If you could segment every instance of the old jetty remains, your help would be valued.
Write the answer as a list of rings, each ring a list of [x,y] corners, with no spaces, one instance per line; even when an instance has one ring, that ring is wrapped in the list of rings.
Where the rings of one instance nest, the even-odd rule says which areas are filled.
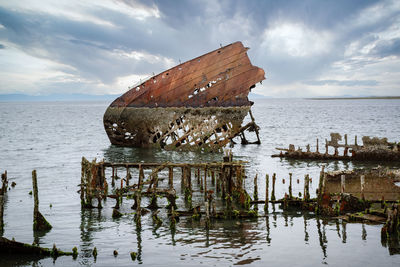
[[[296,150],[294,145],[290,143],[289,148],[275,148],[281,151],[280,154],[275,154],[271,157],[291,158],[296,159],[332,160],[370,160],[393,161],[400,161],[400,143],[388,142],[387,138],[381,138],[365,136],[362,139],[363,145],[359,145],[357,142],[357,136],[355,136],[354,144],[348,144],[347,134],[344,135],[344,143],[338,143],[342,140],[342,136],[338,133],[330,133],[331,140],[325,139],[325,151],[321,154],[319,146],[319,139],[316,140],[316,150],[312,153],[309,143],[306,147],[306,151],[303,151],[300,147]],[[329,154],[329,149],[333,148],[333,154]],[[343,149],[343,153],[339,154],[339,149]]]
[[[170,216],[191,215],[200,215],[202,206],[207,219],[213,218],[231,216],[235,210],[244,209],[235,214],[242,217],[255,216],[249,210],[251,199],[244,188],[245,170],[243,161],[232,161],[232,156],[224,156],[224,162],[196,163],[173,163],[169,162],[159,163],[113,163],[95,160],[91,162],[82,157],[82,171],[80,189],[81,203],[83,208],[94,208],[92,200],[97,200],[97,207],[102,208],[101,201],[107,197],[116,199],[115,209],[119,209],[123,197],[135,200],[132,209],[136,210],[136,215],[140,216],[143,210],[142,203],[142,197],[149,198],[147,209],[158,209],[157,198],[165,197],[168,203],[167,207],[170,211]],[[177,189],[183,194],[188,211],[178,211],[176,203]],[[226,203],[226,209],[222,212],[217,212],[215,202],[219,196]],[[192,197],[194,193],[202,195],[200,203],[195,204]],[[174,188],[174,180],[178,171],[180,189]],[[111,177],[106,177],[106,169],[110,170]],[[120,178],[117,173],[122,170],[124,178]],[[119,212],[114,211],[112,216],[119,217]],[[110,181],[113,193],[108,193]],[[193,183],[197,183],[196,190]]]
[[[247,54],[248,49],[240,42],[236,42],[183,63],[152,77],[137,85],[130,87],[128,91],[110,104],[103,117],[104,126],[111,143],[115,145],[137,147],[159,147],[171,150],[197,150],[214,151],[219,150],[237,136],[241,136],[243,144],[249,144],[244,135],[245,130],[255,131],[257,138],[256,143],[260,143],[258,132],[259,127],[255,124],[254,117],[250,113],[251,121],[245,125],[242,125],[243,120],[250,111],[253,102],[248,100],[248,94],[255,85],[265,79],[263,69],[253,66],[250,61]]]

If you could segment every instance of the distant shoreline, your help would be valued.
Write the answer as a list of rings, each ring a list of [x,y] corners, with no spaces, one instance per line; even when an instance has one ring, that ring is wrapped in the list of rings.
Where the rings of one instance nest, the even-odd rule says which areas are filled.
[[[310,98],[306,98],[304,99],[311,100],[360,100],[377,99],[400,99],[400,96],[372,96],[368,97],[322,97]]]

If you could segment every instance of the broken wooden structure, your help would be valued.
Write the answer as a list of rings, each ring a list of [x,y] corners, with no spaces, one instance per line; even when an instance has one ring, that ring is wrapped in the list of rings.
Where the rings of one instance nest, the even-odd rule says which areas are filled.
[[[250,61],[247,54],[248,49],[240,42],[235,42],[181,64],[152,77],[137,85],[130,87],[128,91],[110,104],[103,117],[104,126],[111,143],[115,145],[137,147],[159,147],[171,150],[196,150],[217,151],[229,143],[235,137],[241,135],[243,145],[252,143],[246,140],[244,134],[246,130],[255,132],[257,136],[257,141],[253,143],[260,143],[257,126],[251,113],[251,122],[242,127],[242,122],[249,112],[253,102],[248,100],[248,94],[255,85],[265,79],[263,69],[253,66]]]
[[[281,151],[280,154],[275,154],[271,157],[291,158],[298,159],[329,160],[369,160],[392,161],[400,161],[400,143],[391,143],[387,141],[387,138],[379,138],[375,137],[371,138],[367,136],[362,137],[363,145],[359,145],[357,142],[357,136],[355,136],[354,144],[348,144],[347,135],[344,135],[344,143],[338,143],[342,140],[342,136],[338,133],[330,133],[331,140],[325,139],[325,152],[321,153],[319,149],[319,140],[316,141],[316,150],[312,153],[309,143],[306,147],[306,151],[303,151],[300,147],[296,150],[294,145],[290,143],[289,148],[275,148]],[[329,154],[329,150],[330,146],[334,150],[334,154]],[[339,149],[343,149],[343,154],[340,156]]]
[[[228,155],[223,162],[197,163],[173,163],[169,162],[159,163],[117,163],[89,161],[83,157],[82,162],[80,191],[82,208],[93,208],[93,200],[97,198],[97,207],[101,209],[101,200],[108,197],[116,199],[115,209],[120,209],[120,201],[122,197],[134,198],[132,209],[136,209],[136,215],[140,216],[143,210],[141,205],[143,196],[149,198],[149,209],[158,209],[157,197],[165,197],[168,201],[167,207],[170,211],[171,216],[180,216],[186,212],[177,210],[176,199],[177,195],[174,183],[176,176],[174,170],[179,169],[180,192],[184,195],[185,201],[189,208],[189,214],[193,215],[196,211],[200,216],[200,205],[209,207],[203,212],[210,217],[230,216],[235,207],[245,209],[240,212],[240,216],[253,216],[245,212],[250,206],[250,198],[244,188],[245,171],[244,162],[237,161],[231,161],[232,157]],[[217,214],[215,201],[219,196],[226,204],[226,211]],[[196,189],[202,196],[203,200],[195,207],[192,202],[192,196]],[[111,169],[111,177],[106,177],[106,169]],[[118,173],[122,168],[124,178],[119,178]],[[108,193],[109,185],[113,188],[113,194]],[[113,212],[117,218],[118,212]],[[197,187],[192,186],[197,182]],[[116,179],[120,180],[118,185]]]

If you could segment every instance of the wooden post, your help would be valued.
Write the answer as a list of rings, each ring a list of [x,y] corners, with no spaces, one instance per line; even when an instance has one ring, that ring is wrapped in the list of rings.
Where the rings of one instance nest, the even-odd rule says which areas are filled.
[[[139,191],[142,189],[142,185],[144,177],[144,172],[143,168],[141,164],[139,164],[139,174],[138,187]]]
[[[254,178],[254,193],[253,197],[254,201],[258,201],[258,187],[257,180],[258,174],[256,174],[256,176]],[[255,205],[257,206],[256,203]]]
[[[127,188],[129,185],[129,181],[131,177],[130,172],[128,165],[126,165],[126,184]]]
[[[325,173],[323,173],[323,178],[322,187],[322,191],[321,191],[323,195],[325,192],[326,185],[327,179],[327,174]]]
[[[201,182],[200,176],[201,178],[200,174],[200,170],[198,167],[197,172],[197,182],[199,186]]]
[[[204,170],[204,198],[206,202],[207,199],[207,167],[205,167]]]
[[[209,203],[206,199],[205,204],[206,219],[205,226],[206,224],[206,229],[209,229],[210,223],[210,218],[209,207]]]
[[[357,141],[357,134],[355,137],[355,146],[358,146]]]
[[[85,205],[85,180],[84,178],[85,174],[85,170],[84,157],[82,157],[81,168],[81,176],[80,191],[81,207],[83,208]]]
[[[0,237],[2,237],[4,232],[4,218],[3,220],[4,214],[4,195],[6,194],[7,190],[7,186],[8,182],[7,177],[7,171],[5,171],[5,173],[1,175],[1,178],[2,186],[0,189]]]
[[[266,174],[266,180],[265,191],[266,189],[265,194],[265,203],[264,210],[267,211],[268,211],[269,199],[269,176],[270,175]]]
[[[341,175],[341,193],[342,195],[345,191],[345,175]]]
[[[272,182],[272,188],[271,197],[271,201],[275,202],[274,201],[276,200],[275,195],[275,187],[276,175],[277,174],[273,173]]]
[[[4,222],[3,218],[4,214],[4,195],[2,194],[0,194],[0,237],[4,236],[3,235],[4,229]]]
[[[215,184],[215,174],[213,168],[211,171],[211,182],[214,187]]]
[[[322,166],[319,179],[318,193],[318,197],[320,201],[324,192],[323,191],[323,185],[324,173],[325,165],[322,165]]]
[[[222,198],[225,199],[226,193],[226,182],[225,167],[222,167],[221,172],[220,178],[221,188]]]
[[[191,193],[192,191],[192,185],[191,175],[192,171],[191,173],[191,168],[189,165],[187,168],[187,186],[190,190]]]
[[[112,168],[112,183],[111,184],[114,189],[115,186],[115,169],[113,165]]]
[[[204,187],[203,186],[203,178],[200,173],[200,169],[199,171],[199,175],[200,185],[200,192],[203,192]]]
[[[216,180],[216,192],[219,193],[220,191],[221,186],[220,188],[221,185],[221,178],[220,180],[221,175],[222,174],[218,173],[218,176]]]
[[[317,137],[316,148],[316,152],[319,153],[319,140]]]
[[[169,174],[168,183],[169,189],[172,189],[173,187],[173,167],[172,166],[168,167],[169,169]]]
[[[307,201],[310,199],[309,188],[309,175],[307,175],[309,174],[305,175],[304,186],[304,193],[303,198],[306,202]]]
[[[33,187],[34,203],[33,225],[33,229],[36,230],[50,230],[52,227],[43,216],[39,211],[39,203],[38,194],[37,177],[36,170],[32,170],[32,183]]]
[[[182,174],[181,179],[181,189],[184,190],[185,190],[186,186],[186,180],[185,182],[186,178],[186,171],[185,167],[181,167]]]
[[[326,138],[325,141],[325,154],[328,154],[328,142]]]
[[[360,177],[361,191],[361,196],[362,200],[365,200],[364,192],[365,182],[365,175],[361,175]]]
[[[32,173],[32,181],[33,187],[34,205],[34,217],[36,217],[39,212],[39,205],[38,192],[37,181],[37,177],[36,170],[33,170]]]
[[[139,219],[141,215],[141,190],[138,190],[136,196],[136,205],[137,203],[136,210],[136,215],[137,217],[135,218]]]
[[[291,200],[293,196],[292,195],[292,173],[289,173],[289,197]]]

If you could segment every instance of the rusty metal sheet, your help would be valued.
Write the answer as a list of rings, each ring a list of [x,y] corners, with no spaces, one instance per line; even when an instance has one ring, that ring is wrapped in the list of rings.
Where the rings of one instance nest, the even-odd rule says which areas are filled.
[[[222,106],[242,106],[251,105],[247,97],[251,87],[257,83],[265,79],[263,69],[253,66],[250,61],[247,55],[248,48],[245,48],[241,42],[236,42],[176,66],[157,75],[130,90],[114,101],[110,106],[115,107],[199,107]]]

